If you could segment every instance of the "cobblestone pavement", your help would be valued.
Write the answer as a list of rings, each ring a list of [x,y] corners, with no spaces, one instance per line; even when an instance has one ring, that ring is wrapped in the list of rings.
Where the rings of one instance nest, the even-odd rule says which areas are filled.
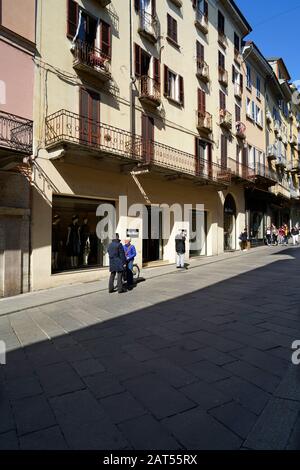
[[[195,449],[300,449],[300,368],[291,363],[291,343],[300,337],[300,300],[299,281],[300,249],[291,247],[284,249],[266,247],[213,263],[158,276],[141,283],[132,291],[121,295],[99,291],[76,297],[76,285],[72,298],[29,308],[0,317],[0,337],[7,345],[7,364],[0,367],[0,449]]]

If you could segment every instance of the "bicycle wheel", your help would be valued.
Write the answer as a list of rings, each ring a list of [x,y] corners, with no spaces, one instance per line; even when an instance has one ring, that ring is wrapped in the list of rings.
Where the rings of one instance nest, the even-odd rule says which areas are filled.
[[[134,263],[132,271],[133,275],[133,278],[136,282],[139,279],[140,275],[140,269],[138,265]]]

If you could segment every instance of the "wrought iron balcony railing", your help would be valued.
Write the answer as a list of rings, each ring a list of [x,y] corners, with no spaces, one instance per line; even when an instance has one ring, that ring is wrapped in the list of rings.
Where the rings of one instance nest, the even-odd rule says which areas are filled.
[[[207,63],[203,60],[201,59],[197,59],[197,69],[196,73],[197,77],[206,82],[208,82],[210,78],[209,75],[209,67]]]
[[[211,132],[212,130],[212,115],[208,112],[196,111],[196,125],[198,130],[203,131]]]
[[[228,157],[227,162],[227,166],[235,177],[239,179],[247,181],[251,181],[253,180],[255,176],[255,172],[253,168],[251,168],[247,165],[243,164],[238,161]]]
[[[4,112],[5,111],[0,111],[0,148],[10,149],[19,152],[30,155],[32,152],[33,128],[33,122],[18,116]]]
[[[226,128],[227,129],[231,129],[232,127],[232,114],[228,111],[225,109],[220,109],[219,113],[220,119],[220,125]]]
[[[227,169],[215,163],[209,162],[203,159],[196,159],[194,155],[168,146],[155,141],[146,140],[141,136],[136,135],[132,136],[130,132],[101,123],[84,117],[66,110],[61,110],[56,113],[51,115],[46,118],[46,147],[50,149],[61,145],[70,144],[81,146],[96,150],[105,155],[123,157],[162,168],[165,168],[180,174],[188,175],[197,179],[208,181],[224,185],[230,184],[231,174]]]
[[[159,24],[157,16],[149,13],[144,9],[143,8],[140,10],[139,17],[139,27],[138,29],[140,33],[147,37],[150,41],[155,42],[157,41],[159,34]]]
[[[161,101],[161,87],[159,82],[148,76],[142,76],[138,78],[138,85],[140,100],[145,102],[156,107],[160,105]]]
[[[205,34],[209,33],[208,32],[208,18],[200,9],[196,9],[195,14],[195,25]]]
[[[142,140],[140,136],[134,135],[127,131],[105,124],[93,120],[66,110],[60,110],[46,118],[46,147],[50,148],[58,145],[68,143],[83,146],[106,153],[136,160],[142,160]]]
[[[261,163],[255,163],[254,168],[253,166],[254,172],[256,177],[259,177],[275,182],[277,181],[277,176],[276,171],[269,167]]]
[[[241,139],[245,139],[246,137],[246,126],[243,122],[239,121],[237,122],[236,123],[236,136],[240,138]]]
[[[225,68],[219,66],[218,70],[219,72],[219,82],[224,86],[228,86],[228,71],[224,69]]]
[[[93,73],[93,75],[97,75],[100,79],[105,80],[110,79],[111,75],[111,68],[110,57],[111,51],[108,49],[106,53],[95,47],[83,41],[77,40],[73,46],[72,50],[74,57],[73,65],[74,69],[78,70],[82,70],[89,73]]]

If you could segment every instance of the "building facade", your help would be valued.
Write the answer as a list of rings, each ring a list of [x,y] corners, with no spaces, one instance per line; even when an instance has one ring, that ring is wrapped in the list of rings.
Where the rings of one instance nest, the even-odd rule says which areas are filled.
[[[286,148],[292,165],[298,153],[297,147],[289,141],[289,134],[298,136],[297,117],[292,123],[285,115],[280,101],[291,102],[289,78],[282,84],[275,71],[254,45],[243,41],[252,29],[233,0],[111,0],[37,0],[35,33],[36,53],[34,61],[34,97],[27,95],[33,109],[33,143],[30,179],[30,288],[34,290],[70,283],[96,280],[108,274],[107,240],[98,227],[113,226],[123,239],[130,234],[137,249],[137,262],[144,266],[175,262],[175,237],[179,229],[186,228],[189,239],[198,221],[200,228],[197,247],[188,241],[186,257],[209,256],[239,249],[239,235],[246,226],[253,240],[263,242],[265,227],[275,219],[270,204],[278,202],[285,187],[290,197],[292,183],[298,188],[297,171],[291,166],[292,180],[284,169],[281,180],[275,163],[269,154],[269,147],[277,145],[276,131],[270,126],[269,111],[275,106],[286,128],[287,140],[282,149]],[[294,218],[298,215],[296,197],[293,204]],[[279,204],[281,217],[286,208],[285,198],[283,207]]]
[[[21,2],[12,2],[8,0],[1,0],[0,5],[0,159],[0,297],[27,292],[30,288],[30,230],[31,224],[30,213],[31,201],[30,168],[27,161],[32,154],[32,130],[33,108],[34,72],[35,38],[35,0],[25,0]]]

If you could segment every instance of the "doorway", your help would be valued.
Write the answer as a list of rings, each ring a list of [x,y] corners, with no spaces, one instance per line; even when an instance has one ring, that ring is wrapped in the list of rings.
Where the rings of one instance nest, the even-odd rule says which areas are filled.
[[[232,251],[236,250],[236,205],[234,199],[231,194],[228,194],[225,200],[224,207],[224,251]]]
[[[207,256],[207,211],[197,211],[196,209],[192,209],[190,216],[191,237],[190,240],[190,252],[189,250],[190,257]]]
[[[147,212],[148,228],[144,229],[143,238],[143,263],[147,263],[155,261],[163,260],[163,250],[162,227],[162,213],[160,209],[153,206],[147,206]]]

